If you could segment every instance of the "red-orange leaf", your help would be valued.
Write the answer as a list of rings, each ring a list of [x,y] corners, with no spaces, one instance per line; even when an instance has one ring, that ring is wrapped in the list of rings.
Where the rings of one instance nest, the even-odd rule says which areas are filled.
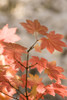
[[[4,42],[2,43],[4,46],[5,51],[12,52],[13,54],[13,52],[21,54],[22,53],[26,53],[26,48],[18,44],[12,43],[8,43]]]
[[[21,24],[29,33],[34,34],[34,32],[37,32],[43,35],[44,35],[48,34],[46,33],[48,30],[49,29],[45,26],[39,25],[41,24],[37,21],[39,20],[35,20],[32,22],[31,20],[27,20],[26,19],[27,23],[21,23]]]
[[[2,92],[0,92],[0,100],[10,100],[10,99],[13,99],[11,97],[13,97],[13,96],[16,93],[16,90],[14,88],[9,87],[10,89],[9,91],[7,90],[6,86],[3,87]],[[2,93],[3,92],[3,93]]]
[[[32,58],[29,60],[32,65],[31,66],[34,65],[33,67],[30,68],[37,68],[38,71],[41,73],[46,66],[47,60],[43,58],[40,59],[37,56],[32,56]],[[35,66],[34,64],[36,64]],[[36,64],[37,63],[37,64]]]
[[[39,84],[41,85],[38,85],[36,89],[37,89],[37,92],[42,94],[46,91],[45,86],[44,84]]]
[[[61,52],[63,51],[62,47],[66,47],[67,46],[64,42],[59,39],[62,39],[63,37],[63,35],[57,34],[55,34],[55,31],[51,31],[48,35],[47,33],[47,38],[44,37],[40,39],[42,40],[41,44],[41,49],[47,48],[47,50],[51,53],[53,53],[55,49]]]
[[[29,74],[30,78],[29,76],[28,79],[29,83],[32,87],[33,85],[37,85],[41,84],[42,80],[42,78],[39,78],[39,76],[35,74],[34,76],[31,74]]]
[[[59,79],[66,79],[64,75],[60,73],[65,71],[64,70],[64,69],[58,66],[56,66],[56,62],[54,61],[50,62],[48,62],[45,69],[45,74],[46,72],[51,80],[54,79],[59,83],[61,83],[61,80]]]
[[[59,95],[64,98],[66,95],[67,97],[67,86],[61,85],[62,84],[53,83],[53,85],[55,93],[57,93]]]
[[[3,48],[3,53],[2,53],[4,57],[5,58],[1,60],[4,60],[3,62],[5,63],[3,64],[9,65],[13,67],[14,67],[18,68],[22,66],[16,61],[18,60],[21,64],[21,57],[22,53],[26,53],[26,48],[18,44],[12,43],[1,42],[1,48],[0,49]],[[24,70],[24,69],[23,68],[23,70]]]
[[[12,58],[10,59],[14,58],[15,60],[15,57],[19,58],[20,57],[22,53],[26,53],[26,48],[18,44],[12,43],[1,42],[1,46],[0,49],[3,48],[3,55],[8,55],[10,57],[7,59]]]

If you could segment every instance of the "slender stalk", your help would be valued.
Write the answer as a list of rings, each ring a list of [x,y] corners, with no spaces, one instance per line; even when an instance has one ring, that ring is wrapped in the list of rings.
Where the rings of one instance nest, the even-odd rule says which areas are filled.
[[[38,64],[36,62],[34,65],[27,67],[29,68],[33,67]]]
[[[26,71],[26,88],[25,86],[26,96],[27,100],[28,100],[27,89],[27,83],[28,71],[28,64],[29,56],[29,52],[27,52],[27,60]]]
[[[28,68],[32,67],[30,66],[28,67],[29,54],[29,52],[33,49],[35,44],[36,44],[38,40],[36,40],[36,41],[27,51],[27,58],[26,71],[26,87],[25,85],[26,96],[27,100],[28,100],[27,87],[27,82],[28,72]],[[32,68],[34,66],[33,64]],[[36,64],[35,63],[35,65],[36,65]]]
[[[14,99],[19,100],[18,98],[14,97],[11,96],[1,91],[0,92],[9,97]]]
[[[16,88],[8,81],[6,81],[11,87],[18,91],[25,97],[26,97],[20,90]],[[24,98],[22,96],[21,98],[24,100]]]
[[[34,48],[34,45],[40,40],[36,40],[36,42],[26,51],[29,52]]]
[[[15,58],[15,59],[19,64],[25,68],[26,68],[22,63]]]

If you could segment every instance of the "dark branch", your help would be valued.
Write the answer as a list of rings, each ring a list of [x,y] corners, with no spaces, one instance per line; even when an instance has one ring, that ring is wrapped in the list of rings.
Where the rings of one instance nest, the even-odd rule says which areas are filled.
[[[33,67],[39,63],[35,63],[34,65],[27,67],[29,68]]]
[[[1,91],[0,92],[9,97],[14,99],[19,100],[17,97],[13,97]]]
[[[29,52],[34,48],[34,45],[40,40],[36,40],[36,42],[26,51]]]
[[[20,90],[16,88],[8,81],[6,81],[11,87],[18,91],[25,97],[26,97]]]
[[[16,59],[15,59],[18,63],[26,69],[26,68],[21,62]]]
[[[26,87],[25,85],[26,96],[27,100],[28,100],[27,88],[27,83],[28,71],[28,64],[29,56],[29,52],[27,52],[27,59],[26,70]]]

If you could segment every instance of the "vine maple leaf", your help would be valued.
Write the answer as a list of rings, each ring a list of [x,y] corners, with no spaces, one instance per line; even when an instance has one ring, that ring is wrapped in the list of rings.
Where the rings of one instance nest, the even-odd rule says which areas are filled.
[[[55,93],[54,88],[52,84],[48,85],[46,85],[45,88],[46,89],[44,93],[44,95],[49,94],[53,96],[55,96]]]
[[[42,80],[42,78],[39,78],[39,76],[35,74],[34,76],[31,74],[29,74],[30,78],[29,76],[28,79],[29,83],[31,86],[40,84]]]
[[[30,20],[26,20],[27,23],[21,23],[21,24],[29,33],[34,34],[35,32],[39,33],[43,35],[44,35],[48,34],[46,33],[48,30],[49,29],[45,26],[39,25],[41,24],[37,21],[39,20],[34,20],[33,22]]]
[[[62,85],[57,83],[53,83],[53,85],[55,93],[56,93],[63,97],[63,99],[66,95],[67,97],[67,86]]]
[[[34,65],[33,67],[30,68],[37,68],[38,71],[39,71],[40,74],[46,66],[47,60],[44,58],[39,59],[37,56],[32,56],[32,58],[29,61],[32,64],[31,66]],[[37,64],[36,63],[37,63]],[[36,65],[35,65],[36,64]]]
[[[57,83],[53,83],[51,84],[46,86],[42,84],[38,85],[37,88],[36,88],[38,93],[46,95],[47,94],[51,94],[49,95],[55,96],[55,92],[56,93],[63,97],[63,99],[66,95],[67,97],[67,86],[62,85]]]
[[[6,71],[9,67],[8,65],[0,65],[0,72]]]
[[[6,94],[0,93],[0,100],[8,100],[13,98],[9,98],[11,97],[4,95]]]
[[[41,47],[39,49],[41,48],[41,50],[45,48],[47,48],[47,50],[51,53],[53,53],[55,49],[61,52],[63,51],[62,47],[67,47],[67,46],[63,41],[59,40],[61,39],[65,36],[59,34],[55,34],[55,31],[51,31],[48,35],[47,33],[47,37],[45,37],[41,38],[41,46],[40,44]]]
[[[17,60],[21,62],[21,57],[22,53],[26,53],[26,48],[18,44],[12,43],[0,42],[1,46],[0,49],[3,48],[3,50],[2,54],[4,57],[4,63],[5,65],[9,65],[13,67],[20,68],[21,68],[21,66],[17,61]],[[17,48],[18,48],[18,49],[17,50]],[[2,58],[2,57],[1,56],[1,58]]]
[[[37,92],[42,94],[46,91],[45,86],[44,84],[39,84],[41,85],[38,85],[36,89],[37,91]]]
[[[35,84],[32,88],[31,92],[30,93],[30,97],[32,98],[33,96],[33,100],[35,100],[35,98],[37,94],[37,89],[36,91],[37,86]]]
[[[17,75],[15,74],[17,73],[16,70],[11,67],[8,69],[7,70],[5,75],[4,75],[8,80],[8,82],[11,82],[9,83],[17,89],[19,86],[20,85],[23,83],[20,81],[20,77]]]
[[[41,46],[38,44],[37,44],[34,46],[35,50],[36,51],[41,53]]]
[[[19,36],[15,34],[17,29],[18,28],[8,28],[8,24],[7,24],[3,27],[4,28],[0,30],[0,40],[4,40],[2,41],[6,42],[10,43],[9,42],[13,43],[21,39],[20,38]]]
[[[1,93],[0,94],[0,100],[8,100],[13,99],[10,97],[14,97],[13,96],[16,92],[16,90],[12,88],[10,88],[9,92],[6,88],[6,86],[4,86]]]
[[[64,75],[60,73],[65,71],[64,70],[64,69],[58,66],[56,66],[56,62],[54,61],[50,62],[48,62],[45,69],[45,74],[46,72],[51,80],[55,79],[58,83],[61,83],[61,80],[59,79],[66,79]]]
[[[49,94],[53,96],[55,96],[55,92],[54,89],[53,84],[47,85],[46,86],[43,84],[41,84],[37,86],[37,92],[43,95],[44,94],[45,95]]]
[[[42,78],[39,78],[39,76],[35,74],[34,76],[31,74],[28,75],[31,77],[28,77],[28,82],[32,89],[31,88],[30,97],[31,99],[29,100],[39,100],[37,99],[36,98],[38,94],[37,89],[38,85],[41,85],[42,83]]]
[[[0,45],[1,43],[1,48],[0,49],[3,48],[3,50],[2,54],[6,57],[7,55],[7,57],[6,61],[11,60],[12,61],[13,60],[14,62],[16,56],[16,59],[20,60],[21,55],[22,53],[26,53],[26,48],[18,44],[12,43],[1,42]],[[17,48],[18,48],[18,49],[17,50]]]
[[[6,51],[10,52],[14,53],[12,52],[20,54],[22,53],[26,53],[26,50],[27,48],[20,45],[19,44],[11,43],[2,42],[2,45],[4,45],[4,49],[5,53]],[[18,48],[18,49],[17,50],[17,48]]]

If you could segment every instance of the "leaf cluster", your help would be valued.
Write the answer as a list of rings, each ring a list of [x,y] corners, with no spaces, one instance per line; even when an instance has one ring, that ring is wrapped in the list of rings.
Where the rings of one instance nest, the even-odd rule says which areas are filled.
[[[64,72],[64,69],[59,66],[56,65],[56,61],[54,61],[48,62],[48,60],[44,58],[40,58],[36,56],[33,55],[30,59],[29,57],[30,51],[33,49],[35,49],[36,52],[40,52],[40,54],[42,50],[46,48],[51,54],[56,50],[60,52],[64,51],[62,47],[67,47],[67,45],[60,39],[63,39],[64,36],[58,33],[55,33],[55,31],[52,31],[48,33],[48,28],[45,26],[40,24],[38,20],[30,21],[32,20],[26,20],[26,23],[21,23],[21,24],[26,30],[26,31],[32,35],[34,35],[36,40],[32,46],[28,49],[25,47],[15,43],[16,41],[20,40],[20,38],[16,33],[17,28],[8,28],[8,24],[5,25],[0,31],[0,100],[8,100],[12,99],[21,100],[39,100],[41,98],[42,100],[44,99],[44,95],[51,94],[49,95],[55,96],[56,93],[62,97],[65,98],[63,97],[67,96],[67,86],[62,85],[61,83],[61,79],[66,79],[66,77],[61,73]],[[52,80],[54,80],[56,81],[51,84],[45,85],[43,81],[42,83],[42,78],[40,78],[37,74],[33,75],[30,73],[29,72],[30,69],[32,69],[36,68],[40,75],[44,70],[44,74],[43,78],[44,77],[46,73],[52,82]],[[24,52],[27,56],[27,60],[23,61],[22,62],[21,56],[23,57],[22,53],[23,54]],[[23,74],[20,76],[17,74],[20,69]],[[18,96],[16,97],[12,96],[17,93],[19,92]],[[38,38],[39,34],[43,35],[42,36],[39,40]],[[25,91],[20,91],[22,90],[20,89],[24,90]],[[21,89],[20,88],[21,86]]]

